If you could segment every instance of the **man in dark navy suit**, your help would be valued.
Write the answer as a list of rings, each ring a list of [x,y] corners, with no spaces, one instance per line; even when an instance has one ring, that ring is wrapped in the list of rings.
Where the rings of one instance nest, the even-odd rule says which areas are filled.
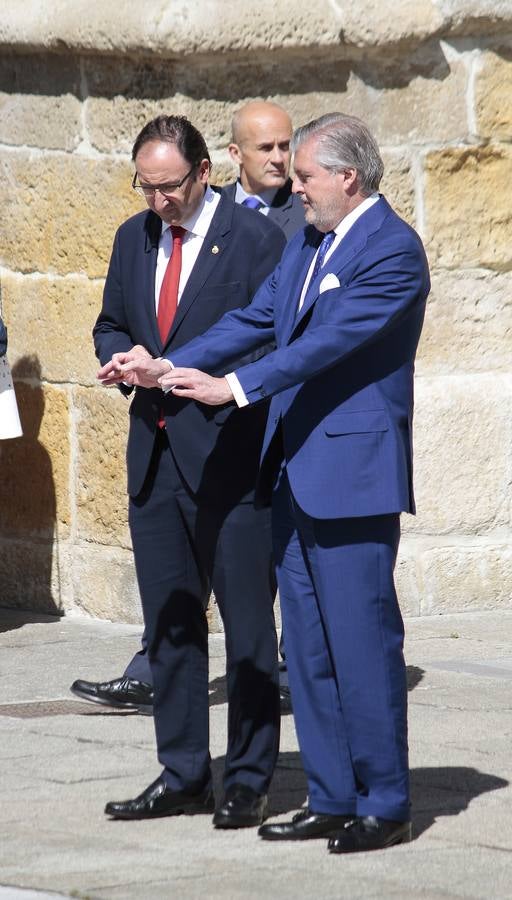
[[[228,148],[231,158],[239,167],[239,180],[223,187],[222,191],[232,200],[242,205],[255,209],[278,225],[288,239],[305,225],[303,204],[298,196],[292,193],[289,174],[291,158],[290,143],[292,135],[292,125],[289,115],[280,105],[266,101],[251,101],[235,112],[232,121],[232,141]],[[141,648],[129,662],[122,676],[105,682],[75,681],[70,689],[83,699],[123,709],[133,709],[145,714],[152,714],[153,695],[152,678],[148,660],[146,639],[144,633]],[[282,712],[289,711],[291,707],[283,644],[280,648],[283,659],[280,664],[280,697]]]
[[[143,611],[154,692],[154,714],[158,756],[164,770],[156,780],[134,800],[107,803],[106,813],[116,818],[135,819],[213,810],[208,731],[208,636],[206,609],[212,587],[224,625],[227,658],[228,738],[224,779],[225,797],[213,816],[216,827],[235,828],[261,824],[266,812],[266,794],[277,756],[279,735],[279,702],[276,637],[273,610],[275,591],[269,512],[254,509],[254,490],[268,405],[241,411],[231,400],[220,409],[165,395],[158,389],[137,388],[131,405],[127,456],[130,529]],[[210,158],[202,135],[183,117],[161,116],[146,125],[135,141],[132,157],[136,168],[133,185],[145,198],[149,209],[124,222],[116,235],[100,314],[94,329],[95,348],[103,366],[129,350],[140,358],[170,353],[215,323],[225,311],[246,305],[280,256],[286,239],[278,227],[255,212],[245,209],[209,188]],[[122,379],[112,377],[108,383],[122,386]]]
[[[236,202],[257,209],[280,227],[288,239],[305,226],[304,210],[300,198],[292,193],[292,182],[289,176],[291,157],[290,143],[292,135],[292,125],[289,115],[280,105],[267,101],[251,101],[235,112],[232,121],[232,140],[228,148],[231,158],[239,167],[239,177],[236,182],[224,186],[223,191]]]
[[[118,376],[138,384],[159,384],[177,398],[193,398],[202,403],[223,404],[234,397],[242,410],[272,397],[260,465],[259,502],[272,502],[274,546],[295,722],[308,786],[308,806],[290,821],[260,826],[259,834],[266,840],[298,840],[329,836],[329,851],[341,853],[378,849],[411,840],[407,731],[407,695],[403,646],[403,624],[392,577],[399,543],[401,511],[414,512],[412,477],[412,434],[414,361],[430,285],[427,260],[419,236],[397,216],[378,190],[384,167],[373,136],[358,118],[333,112],[299,129],[294,136],[294,190],[303,200],[308,227],[287,244],[280,263],[247,308],[227,313],[211,330],[163,359],[139,360],[129,353],[116,360]],[[252,351],[271,339],[277,349],[253,363],[231,366],[224,377],[209,376],[238,355]],[[99,377],[110,377],[107,366]]]

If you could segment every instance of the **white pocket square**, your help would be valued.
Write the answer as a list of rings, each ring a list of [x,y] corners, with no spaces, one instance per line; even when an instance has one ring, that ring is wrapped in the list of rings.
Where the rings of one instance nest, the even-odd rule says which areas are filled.
[[[337,276],[333,273],[327,273],[322,280],[319,287],[319,292],[320,294],[328,290],[341,287],[340,282]]]

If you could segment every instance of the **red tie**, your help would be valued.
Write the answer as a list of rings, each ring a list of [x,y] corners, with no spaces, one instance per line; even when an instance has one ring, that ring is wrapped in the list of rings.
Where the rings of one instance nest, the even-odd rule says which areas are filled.
[[[177,310],[178,292],[182,261],[182,242],[187,230],[179,226],[171,226],[172,240],[172,252],[166,269],[159,296],[157,319],[161,341],[165,344]]]
[[[182,243],[186,230],[180,226],[171,226],[172,240],[172,249],[160,290],[157,316],[157,320],[161,341],[165,344],[177,310],[178,292],[182,261]],[[160,429],[165,428],[165,421],[162,409],[160,411],[157,424]]]

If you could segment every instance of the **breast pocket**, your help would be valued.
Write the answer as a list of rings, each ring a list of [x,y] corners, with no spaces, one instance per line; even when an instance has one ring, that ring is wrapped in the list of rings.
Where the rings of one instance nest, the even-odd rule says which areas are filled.
[[[328,417],[325,423],[325,431],[326,435],[331,436],[385,432],[390,428],[385,410],[362,410],[358,411],[337,412]]]

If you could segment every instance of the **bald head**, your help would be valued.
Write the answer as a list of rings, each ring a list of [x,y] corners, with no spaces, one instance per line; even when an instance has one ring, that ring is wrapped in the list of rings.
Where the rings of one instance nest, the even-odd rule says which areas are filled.
[[[257,194],[265,190],[283,187],[288,177],[290,162],[290,144],[292,133],[292,124],[288,113],[277,104],[265,101],[251,101],[235,112],[232,121],[232,141],[228,148],[231,158],[239,166],[241,184],[248,193]]]

